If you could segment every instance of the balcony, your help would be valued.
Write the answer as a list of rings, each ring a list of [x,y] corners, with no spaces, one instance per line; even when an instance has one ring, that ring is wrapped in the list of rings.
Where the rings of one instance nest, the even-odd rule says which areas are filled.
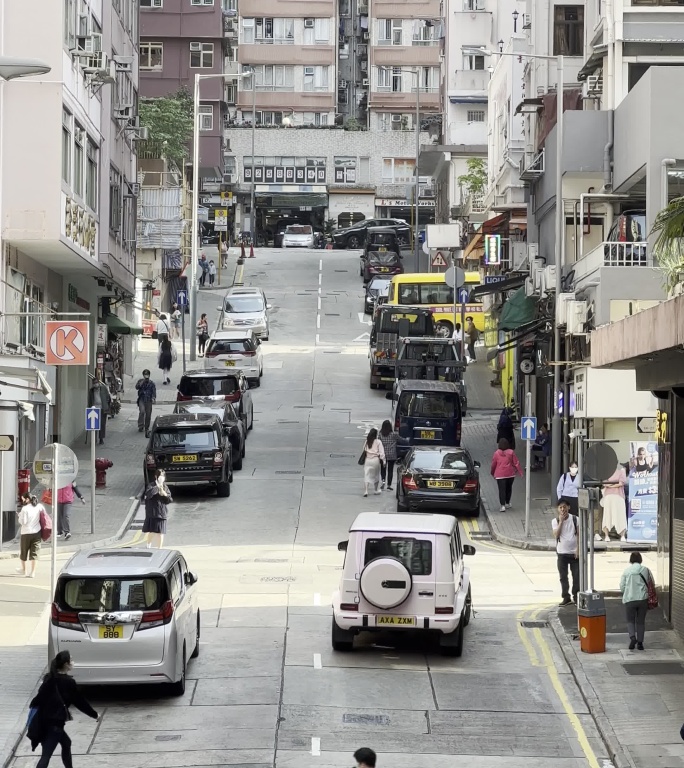
[[[485,214],[486,210],[485,198],[485,194],[473,194],[463,198],[463,216],[467,218],[471,218],[474,216],[479,216]]]
[[[525,152],[520,161],[520,179],[527,181],[534,181],[544,174],[544,149],[536,153]]]
[[[224,38],[237,41],[238,37],[239,22],[237,17],[232,18],[230,17],[225,17],[223,21],[223,28]]]
[[[647,252],[648,243],[634,243],[607,241],[601,243],[587,254],[576,261],[572,266],[576,290],[586,287],[588,283],[598,281],[600,277],[600,272],[603,268],[646,267],[653,267],[652,262]]]
[[[449,96],[466,95],[480,95],[486,98],[490,75],[487,70],[457,70],[454,75],[449,92]]]

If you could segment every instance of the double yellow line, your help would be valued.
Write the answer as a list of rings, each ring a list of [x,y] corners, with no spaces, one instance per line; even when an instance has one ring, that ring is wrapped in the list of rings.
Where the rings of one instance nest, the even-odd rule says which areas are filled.
[[[470,542],[480,547],[496,551],[503,552],[512,553],[511,549],[495,542],[488,541],[484,541],[477,536],[473,537],[473,533],[478,533],[483,530],[480,526],[477,518],[463,519],[461,523],[466,536]]]
[[[602,768],[590,744],[589,740],[578,716],[574,712],[554,662],[553,655],[540,627],[526,628],[522,626],[522,621],[534,621],[544,611],[549,609],[549,604],[539,607],[529,607],[519,612],[516,618],[518,634],[533,666],[540,667],[546,671],[552,686],[575,733],[578,742],[584,754],[590,768]]]

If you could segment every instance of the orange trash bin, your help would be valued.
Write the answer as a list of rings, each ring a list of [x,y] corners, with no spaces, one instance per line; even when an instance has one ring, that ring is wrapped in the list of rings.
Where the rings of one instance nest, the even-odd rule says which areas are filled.
[[[606,614],[604,597],[600,592],[579,592],[578,597],[578,624],[580,639],[580,648],[583,653],[603,653],[606,649]]]

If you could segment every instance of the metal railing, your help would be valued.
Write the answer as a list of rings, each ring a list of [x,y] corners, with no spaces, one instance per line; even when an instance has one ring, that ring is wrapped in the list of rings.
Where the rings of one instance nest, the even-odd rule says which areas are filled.
[[[644,242],[628,242],[604,241],[574,263],[571,267],[575,274],[575,285],[604,267],[652,267],[653,263],[648,253],[648,244]]]

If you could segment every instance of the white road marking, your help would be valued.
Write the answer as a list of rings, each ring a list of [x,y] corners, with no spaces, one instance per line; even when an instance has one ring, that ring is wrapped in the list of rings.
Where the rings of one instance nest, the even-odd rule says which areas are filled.
[[[372,325],[372,321],[366,318],[368,317],[364,314],[365,313],[360,312],[358,314],[359,321],[360,323],[365,325],[370,326]]]
[[[319,273],[319,286],[321,285],[322,281],[322,275],[323,274]]]
[[[316,334],[315,341],[316,345],[319,345],[320,343],[320,334]]]
[[[314,653],[313,656],[313,665],[314,669],[318,670],[322,669],[322,665],[321,654],[319,653]]]
[[[319,593],[314,593],[313,600],[314,607],[315,606],[320,606],[321,604],[321,594]]]
[[[319,295],[317,303],[317,308],[320,313],[321,307],[321,296]]]
[[[370,334],[369,332],[365,332],[351,341],[356,342],[363,342],[368,343],[370,339]]]
[[[323,263],[322,259],[320,259],[319,262],[319,271],[322,271]]]
[[[316,325],[317,329],[320,329],[321,325],[321,318],[319,313],[317,316],[317,320]]]
[[[312,756],[320,756],[321,754],[320,748],[321,744],[321,739],[317,737],[311,737],[311,752]]]

